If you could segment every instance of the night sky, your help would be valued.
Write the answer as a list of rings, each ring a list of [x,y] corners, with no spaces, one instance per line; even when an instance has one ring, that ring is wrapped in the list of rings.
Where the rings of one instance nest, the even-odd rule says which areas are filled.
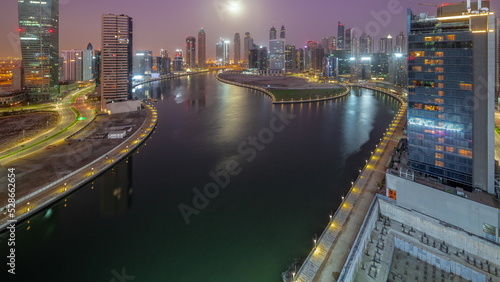
[[[184,49],[185,36],[191,35],[196,37],[201,26],[205,29],[207,36],[207,58],[215,57],[215,43],[221,37],[232,41],[236,31],[243,36],[246,31],[250,31],[256,44],[267,46],[269,29],[274,24],[278,30],[283,23],[287,30],[287,43],[303,47],[308,39],[320,42],[323,36],[337,36],[337,21],[341,21],[348,27],[357,27],[366,30],[367,24],[372,28],[369,34],[376,38],[374,50],[378,50],[378,38],[391,34],[394,38],[401,31],[406,30],[406,8],[412,8],[414,12],[428,12],[435,16],[435,7],[421,6],[417,3],[442,4],[444,0],[300,0],[135,0],[60,0],[60,49],[85,49],[89,41],[96,48],[100,48],[100,16],[107,13],[131,15],[134,22],[134,50],[152,50],[155,55],[159,55],[159,49],[166,48],[172,54],[175,49]],[[2,0],[2,8],[0,14],[0,57],[15,56],[20,57],[18,42],[17,0]],[[391,15],[390,21],[378,20],[373,14],[383,10]],[[229,7],[231,2],[238,2],[241,8],[239,12],[234,11]],[[492,1],[492,9],[496,12],[500,11],[500,1]],[[394,8],[388,10],[388,4]],[[381,31],[377,32],[377,26]]]

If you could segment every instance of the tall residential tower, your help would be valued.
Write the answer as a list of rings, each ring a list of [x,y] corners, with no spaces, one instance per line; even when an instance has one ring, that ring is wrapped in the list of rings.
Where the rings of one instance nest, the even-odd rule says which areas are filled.
[[[198,67],[201,68],[205,68],[206,60],[206,36],[205,32],[203,28],[201,28],[198,34]]]

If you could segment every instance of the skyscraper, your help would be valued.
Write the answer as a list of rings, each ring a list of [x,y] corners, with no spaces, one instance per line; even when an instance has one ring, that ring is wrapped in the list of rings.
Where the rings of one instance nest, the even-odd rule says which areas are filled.
[[[273,25],[269,32],[269,39],[272,40],[276,39],[277,36],[276,35],[277,32],[274,26]]]
[[[344,45],[344,49],[346,50],[350,50],[351,48],[352,41],[353,33],[354,32],[352,28],[348,28],[345,30]]]
[[[93,61],[94,54],[93,47],[91,43],[88,43],[87,48],[86,50],[83,50],[83,70],[82,79],[83,81],[87,81],[93,79],[94,73],[94,59]]]
[[[249,50],[253,48],[253,39],[250,34],[250,32],[245,32],[244,41],[244,46],[243,50],[244,54],[243,53],[244,58],[243,59],[244,63],[248,64],[249,63],[248,60],[250,53],[249,55]]]
[[[229,48],[230,42],[220,38],[220,40],[216,45],[216,56],[217,64],[221,66],[225,66],[225,65],[229,64]]]
[[[286,30],[283,24],[280,31],[280,37],[281,39],[285,39],[286,35]]]
[[[359,39],[360,53],[362,55],[374,53],[374,42],[372,38],[370,36],[363,32]]]
[[[396,43],[394,49],[395,52],[398,53],[407,53],[407,40],[405,34],[401,31],[399,35],[396,38]]]
[[[188,36],[187,38],[186,36],[186,64],[185,62],[186,67],[191,69],[196,67],[196,38],[192,36]]]
[[[108,14],[102,16],[102,38],[101,69],[101,97],[103,102],[124,101],[130,98],[132,75],[132,68],[133,30],[132,18],[125,15],[118,15]]]
[[[198,34],[198,67],[201,68],[205,68],[206,58],[206,36],[205,32],[203,28],[201,28]]]
[[[345,36],[345,28],[344,24],[342,24],[339,20],[338,24],[338,28],[337,43],[337,50],[344,50],[345,48],[344,44]]]
[[[468,189],[477,188],[494,195],[494,122],[495,44],[496,33],[494,13],[488,11],[490,1],[481,1],[483,9],[479,9],[476,2],[471,8],[465,3],[442,5],[437,10],[437,17],[431,17],[425,14],[415,15],[409,12],[410,27],[408,38],[409,43],[408,74],[409,78],[408,121],[409,160],[411,167],[415,170],[442,180],[444,184],[452,186],[461,186]]]
[[[46,100],[53,96],[58,94],[59,66],[59,0],[45,0],[43,1],[18,1],[19,30],[21,51],[22,55],[22,65],[24,69],[26,87],[32,95],[29,99],[36,100]]]
[[[269,45],[269,70],[274,71],[283,72],[284,74],[285,70],[285,39],[279,38],[280,39],[276,39],[270,40]]]
[[[235,33],[234,40],[234,44],[233,42],[234,48],[234,64],[239,64],[239,63],[241,59],[241,42],[240,35],[239,33]]]
[[[140,75],[142,76],[147,75],[151,75],[152,71],[153,63],[153,52],[148,50],[143,50],[145,51],[136,51],[133,60],[133,74],[136,75]]]

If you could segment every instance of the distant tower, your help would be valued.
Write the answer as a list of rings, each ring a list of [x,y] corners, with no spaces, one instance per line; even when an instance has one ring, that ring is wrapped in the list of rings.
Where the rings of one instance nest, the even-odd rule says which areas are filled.
[[[39,1],[18,1],[18,11],[20,44],[22,56],[22,67],[24,68],[25,80],[27,89],[33,94],[38,94],[32,97],[38,100],[48,99],[53,94],[58,94],[57,87],[59,83],[59,0],[44,0],[43,2]]]
[[[284,26],[285,25],[282,25],[280,33],[280,37],[281,39],[285,39],[286,35],[286,30]]]
[[[269,32],[269,39],[272,40],[276,39],[276,34],[277,32],[274,26],[273,25]]]
[[[201,68],[205,68],[206,58],[206,36],[205,32],[203,28],[201,28],[198,34],[198,67]]]
[[[250,51],[253,47],[253,39],[251,36],[250,32],[245,32],[244,40],[244,44],[243,51],[244,49],[243,60],[245,64],[248,64],[249,62],[249,49]]]
[[[230,42],[220,38],[220,40],[216,45],[216,54],[217,64],[221,66],[226,66],[229,62],[229,48]]]
[[[399,35],[396,38],[395,52],[400,53],[407,53],[407,40],[405,35],[402,30]]]
[[[173,66],[174,72],[181,72],[183,69],[183,55],[182,50],[178,49],[177,48],[175,55],[173,63]]]
[[[101,70],[101,97],[103,101],[107,102],[127,100],[130,96],[131,91],[132,69],[132,52],[133,48],[132,43],[133,27],[132,22],[132,18],[125,15],[118,15],[108,14],[102,16],[102,35]]]
[[[240,35],[239,33],[235,33],[234,40],[234,64],[239,64],[239,63],[241,59],[241,42]]]
[[[345,30],[344,45],[344,49],[346,50],[350,50],[351,48],[353,34],[353,30],[352,28],[348,28]]]
[[[188,36],[186,39],[186,67],[189,68],[195,68],[196,66],[196,38],[192,36]]]
[[[340,50],[344,50],[345,48],[345,28],[344,24],[342,24],[339,20],[338,24],[338,28],[337,43],[337,49]]]

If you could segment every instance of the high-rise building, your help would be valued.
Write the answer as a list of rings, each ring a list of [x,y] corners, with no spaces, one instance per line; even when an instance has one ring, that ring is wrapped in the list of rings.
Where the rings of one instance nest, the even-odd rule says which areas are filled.
[[[475,187],[494,195],[495,188],[494,177],[494,131],[495,51],[496,38],[495,15],[488,11],[490,1],[482,1],[482,10],[475,1],[470,7],[465,3],[443,5],[437,8],[437,17],[431,17],[426,14],[415,15],[409,11],[410,25],[408,39],[409,43],[408,72],[409,79],[408,112],[408,149],[411,168],[424,174],[432,176],[450,186],[460,186],[470,190]]]
[[[257,69],[258,67],[258,54],[259,52],[257,48],[253,48],[248,51],[247,61],[248,59],[248,68],[253,69]]]
[[[352,28],[348,28],[345,30],[344,45],[344,49],[346,50],[350,50],[351,48],[352,43],[352,39],[354,30]]]
[[[239,64],[241,60],[241,42],[240,35],[239,33],[235,33],[234,40],[234,44],[233,42],[234,48],[234,64]]]
[[[378,52],[380,53],[375,53],[371,54],[371,71],[372,77],[381,80],[388,81],[389,79],[389,66],[391,53],[382,53]]]
[[[286,45],[285,48],[285,70],[288,72],[292,72],[294,73],[298,71],[297,68],[297,51],[295,47],[295,46],[290,45]]]
[[[62,50],[61,53],[63,60],[63,64],[62,69],[63,75],[62,77],[64,81],[71,82],[83,81],[83,50]]]
[[[160,66],[159,73],[163,75],[170,74],[170,69],[171,59],[169,58],[169,54],[167,50],[165,49],[161,49],[160,52]]]
[[[201,68],[205,68],[206,60],[206,36],[205,32],[203,28],[201,28],[198,34],[198,67]]]
[[[43,1],[18,1],[18,12],[20,44],[22,56],[22,65],[24,70],[26,86],[31,95],[30,99],[35,100],[46,100],[58,94],[59,74],[59,0],[45,0]]]
[[[216,45],[216,56],[217,64],[221,66],[224,66],[229,64],[229,48],[230,42],[220,38],[220,40]]]
[[[249,51],[250,50],[253,48],[254,42],[253,44],[253,39],[250,34],[250,32],[245,32],[244,41],[244,45],[243,49],[244,55],[244,63],[248,64],[249,56],[250,56]]]
[[[280,31],[280,37],[281,39],[285,39],[286,35],[286,30],[283,24]]]
[[[405,34],[401,31],[399,35],[396,38],[396,43],[394,49],[395,52],[398,53],[407,53],[407,40]]]
[[[186,67],[191,69],[196,67],[196,38],[192,36],[188,36],[187,38],[186,36],[186,64],[185,62]]]
[[[269,45],[269,70],[274,71],[285,72],[285,39],[280,38],[278,39],[270,40]]]
[[[132,62],[133,58],[132,54],[133,46],[133,29],[132,18],[125,15],[119,15],[107,14],[102,16],[102,26],[101,77],[101,98],[103,102],[124,101],[130,98],[132,75]]]
[[[374,42],[370,35],[365,34],[367,33],[362,33],[362,34],[359,39],[360,53],[362,55],[374,53]]]
[[[337,50],[344,50],[345,48],[345,26],[339,20],[338,25],[337,43]]]
[[[393,51],[393,42],[392,37],[393,36],[389,35],[385,38],[380,38],[379,45],[379,53],[392,53]]]
[[[276,39],[277,32],[274,26],[273,25],[269,32],[269,39],[272,40]]]
[[[258,58],[257,62],[258,68],[260,71],[267,71],[268,69],[268,51],[266,47],[262,47],[261,45],[258,50]]]
[[[304,70],[309,70],[313,68],[313,55],[312,53],[314,49],[318,48],[318,43],[314,41],[310,40],[306,42],[305,50],[304,51]]]
[[[332,54],[331,54],[323,58],[323,76],[329,78],[337,78],[339,74],[339,68],[338,70],[339,64],[339,59]]]
[[[181,49],[177,49],[175,53],[174,59],[173,62],[173,68],[174,72],[179,72],[183,71],[183,53]]]
[[[407,55],[402,53],[394,53],[390,55],[389,64],[389,82],[397,86],[402,87],[407,87],[407,82],[408,78],[407,73]]]
[[[91,43],[89,43],[86,50],[83,50],[83,68],[82,81],[86,81],[90,80],[94,78],[94,54],[93,47]]]
[[[355,37],[352,37],[351,42],[351,47],[350,52],[351,50],[351,55],[356,58],[360,57],[360,45],[359,38]]]
[[[312,56],[312,69],[317,72],[322,72],[323,70],[323,60],[325,57],[325,53],[323,48],[320,47],[322,46],[316,46],[311,50]]]
[[[151,75],[152,71],[153,63],[153,52],[151,51],[145,50],[143,51],[136,51],[133,60],[133,74],[136,75],[140,75],[142,76],[147,75]]]

